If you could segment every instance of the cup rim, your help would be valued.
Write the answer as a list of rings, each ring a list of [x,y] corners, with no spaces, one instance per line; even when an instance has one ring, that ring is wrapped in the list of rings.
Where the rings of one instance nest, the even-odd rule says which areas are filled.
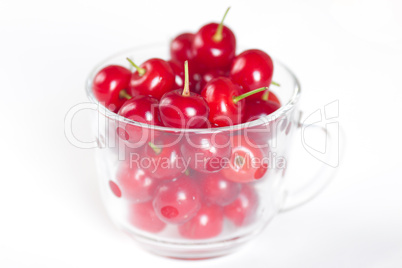
[[[171,132],[190,133],[194,132],[201,133],[212,133],[228,131],[234,131],[264,125],[281,117],[293,108],[300,98],[301,90],[300,82],[293,72],[285,64],[273,57],[274,66],[279,65],[291,76],[294,81],[295,86],[292,95],[286,104],[283,105],[277,110],[271,114],[252,121],[231,126],[208,128],[177,128],[151,125],[134,121],[109,110],[97,100],[92,91],[92,81],[99,69],[111,60],[119,56],[126,55],[135,50],[155,48],[161,47],[161,43],[155,45],[139,46],[124,50],[113,54],[97,64],[90,73],[87,79],[86,86],[86,92],[88,99],[99,107],[98,110],[105,116],[109,118],[113,118],[116,120],[125,124],[133,125],[138,127],[147,128],[154,130],[173,133]]]

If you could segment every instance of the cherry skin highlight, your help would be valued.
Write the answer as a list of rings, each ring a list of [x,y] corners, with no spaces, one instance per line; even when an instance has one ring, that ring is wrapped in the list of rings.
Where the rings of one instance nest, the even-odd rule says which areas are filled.
[[[172,69],[169,64],[165,61],[161,59],[156,58],[152,58],[144,62],[141,66],[137,67],[137,71],[132,74],[130,83],[129,90],[132,96],[143,95],[148,95],[153,97],[159,100],[165,93],[172,90],[175,83],[175,76]]]
[[[111,65],[105,67],[97,73],[93,81],[92,88],[94,94],[97,100],[101,103],[107,108],[113,112],[117,112],[126,100],[125,98],[120,96],[120,91],[128,89],[131,76],[131,71],[121,66],[115,65]]]
[[[265,87],[269,87],[271,83],[274,69],[273,62],[270,56],[266,53],[260,50],[254,49],[250,49],[252,50],[247,50],[236,56],[233,60],[230,70],[230,77],[234,83],[236,83],[243,87],[246,92],[252,90],[256,88]],[[250,97],[250,99],[260,99],[265,92],[261,92]]]
[[[223,226],[223,210],[220,206],[212,204],[209,205],[203,204],[197,214],[192,219],[178,227],[179,232],[182,237],[190,239],[206,239],[218,236],[222,232]]]
[[[163,183],[158,189],[153,202],[153,206],[158,217],[164,222],[174,224],[181,224],[189,220],[196,215],[201,206],[200,199],[200,194],[197,186],[195,182],[186,176],[184,176],[172,181]]]

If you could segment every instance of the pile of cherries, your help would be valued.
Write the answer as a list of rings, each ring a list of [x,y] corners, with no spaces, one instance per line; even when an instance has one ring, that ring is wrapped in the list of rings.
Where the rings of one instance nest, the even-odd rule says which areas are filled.
[[[107,66],[98,72],[93,81],[93,90],[95,97],[111,111],[134,121],[151,125],[175,128],[213,128],[235,125],[251,121],[270,114],[280,107],[279,99],[268,89],[272,82],[274,66],[269,54],[257,49],[250,49],[236,55],[236,40],[232,31],[222,24],[229,8],[220,24],[212,23],[205,25],[196,33],[183,33],[174,38],[170,45],[170,60],[155,58],[150,59],[138,66],[132,60],[128,59],[135,71],[116,65]],[[115,196],[129,201],[129,220],[132,225],[142,230],[155,233],[163,230],[167,224],[175,225],[182,237],[190,239],[205,239],[215,237],[222,232],[225,217],[238,227],[245,226],[253,221],[260,200],[252,184],[265,176],[268,170],[268,164],[254,165],[250,163],[254,159],[261,159],[268,154],[269,149],[249,146],[251,137],[240,135],[231,136],[222,133],[208,134],[192,134],[178,141],[176,136],[154,130],[154,140],[148,140],[136,151],[143,158],[150,159],[148,168],[141,167],[130,158],[120,164],[115,178],[108,183]],[[119,138],[129,142],[137,142],[147,129],[128,124],[116,129]],[[168,159],[169,165],[165,166],[160,164],[162,159]],[[185,168],[183,159],[188,160],[189,168]]]
[[[154,142],[150,142],[138,150],[136,155],[148,161],[145,169],[136,158],[129,158],[120,163],[115,180],[109,180],[109,186],[116,197],[125,199],[131,205],[128,212],[130,223],[137,228],[154,233],[162,231],[167,224],[176,225],[182,237],[192,239],[205,239],[215,237],[221,233],[224,225],[224,217],[228,218],[237,227],[246,226],[254,220],[259,201],[258,195],[254,187],[254,183],[264,178],[268,171],[268,163],[251,163],[257,159],[261,159],[268,154],[268,148],[259,148],[251,145],[244,135],[231,136],[225,133],[195,134],[182,139],[177,135],[161,135]],[[188,162],[187,167],[183,159]]]
[[[146,61],[139,66],[128,59],[136,70],[134,73],[122,66],[114,65],[107,66],[98,72],[93,81],[93,91],[96,98],[110,110],[132,120],[159,126],[182,128],[195,128],[220,127],[239,124],[253,120],[271,113],[281,107],[278,98],[267,88],[271,85],[274,67],[273,62],[269,55],[263,51],[256,49],[249,49],[235,56],[236,42],[234,34],[228,27],[224,26],[223,21],[219,24],[213,23],[205,25],[196,33],[183,33],[174,38],[170,45],[170,53],[171,59],[167,61],[157,58],[153,58]],[[186,60],[188,64],[188,72],[185,66]],[[159,109],[155,109],[155,105],[159,105]]]

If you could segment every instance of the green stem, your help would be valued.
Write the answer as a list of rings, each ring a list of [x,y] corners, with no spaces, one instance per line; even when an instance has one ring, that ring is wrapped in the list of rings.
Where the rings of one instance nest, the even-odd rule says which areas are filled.
[[[133,62],[130,58],[126,58],[130,63],[133,67],[135,67],[141,77],[143,75],[147,72],[146,71],[145,69],[140,67]]]
[[[237,167],[242,168],[244,164],[245,160],[245,158],[241,156],[237,156],[235,159],[235,163]]]
[[[271,84],[276,86],[280,87],[280,84],[276,82],[272,81],[271,80]]]
[[[221,22],[218,26],[216,33],[215,33],[212,38],[214,40],[212,41],[219,42],[223,39],[222,33],[223,29],[223,23],[227,14],[230,9],[230,7],[228,7],[225,13]]]
[[[245,93],[239,96],[233,97],[233,101],[235,104],[239,101],[243,99],[256,93],[261,92],[268,89],[268,87],[261,87],[263,88],[259,88]]]
[[[150,142],[148,144],[157,155],[161,153],[162,149],[155,145],[154,143]]]
[[[184,63],[184,73],[185,77],[184,82],[184,86],[182,94],[182,96],[186,96],[186,97],[190,96],[189,81],[189,73],[188,66],[188,62],[187,59]]]
[[[262,97],[262,100],[267,101],[268,101],[270,91],[268,89],[267,92],[264,93]]]
[[[128,100],[132,98],[132,96],[128,94],[126,90],[121,90],[119,93],[119,97],[122,98],[124,98]]]

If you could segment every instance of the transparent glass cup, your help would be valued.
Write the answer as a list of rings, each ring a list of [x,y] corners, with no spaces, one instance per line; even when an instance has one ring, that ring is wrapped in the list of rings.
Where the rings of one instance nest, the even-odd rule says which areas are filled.
[[[162,256],[186,259],[199,259],[217,257],[230,253],[262,231],[278,212],[298,204],[283,205],[286,192],[284,185],[285,172],[289,160],[290,140],[296,130],[300,128],[298,102],[300,95],[300,85],[293,73],[282,63],[274,61],[274,81],[280,83],[280,88],[270,87],[282,103],[282,107],[269,116],[244,124],[226,127],[199,129],[181,129],[151,126],[126,119],[108,110],[96,100],[92,92],[92,81],[97,72],[106,65],[117,64],[129,67],[125,59],[129,57],[139,63],[154,57],[168,59],[168,45],[158,45],[134,49],[122,52],[108,59],[96,67],[88,77],[86,92],[91,102],[98,105],[98,117],[93,119],[93,131],[98,144],[97,156],[100,187],[104,204],[112,221],[122,230],[131,236],[145,249]],[[214,150],[221,150],[222,154],[212,160],[207,158],[205,153],[212,142]],[[315,191],[302,198],[306,200],[318,191],[316,186]],[[194,162],[197,153],[201,156]],[[248,156],[245,151],[251,152]]]

